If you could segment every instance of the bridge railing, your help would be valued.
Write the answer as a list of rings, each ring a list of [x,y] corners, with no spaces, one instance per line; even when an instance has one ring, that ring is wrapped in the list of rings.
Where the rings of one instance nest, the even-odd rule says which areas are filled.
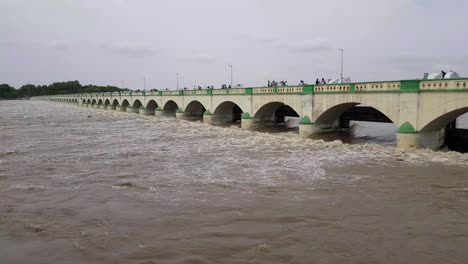
[[[169,91],[162,91],[162,95],[171,96],[178,96],[183,95],[183,90],[171,90]]]
[[[203,95],[207,96],[216,95],[252,95],[283,94],[338,93],[385,93],[424,92],[440,92],[451,91],[455,92],[463,90],[468,92],[468,78],[459,78],[455,79],[415,80],[388,81],[376,82],[361,82],[337,84],[301,85],[293,86],[263,87],[236,88],[226,89],[179,90],[158,91],[142,92],[135,92],[129,91],[80,94],[62,94],[51,96],[54,98],[65,98],[70,97],[74,98],[78,97],[83,98],[92,99],[104,96],[182,96]]]
[[[210,95],[212,94],[212,90],[211,90],[205,89],[207,90],[184,90],[183,93],[185,95]]]

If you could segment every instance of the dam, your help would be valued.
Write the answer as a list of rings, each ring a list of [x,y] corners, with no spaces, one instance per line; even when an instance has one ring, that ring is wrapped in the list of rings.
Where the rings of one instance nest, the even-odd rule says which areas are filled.
[[[289,86],[222,89],[146,91],[136,92],[132,91],[105,93],[71,94],[38,97],[38,99],[71,103],[84,107],[158,116],[171,115],[181,119],[199,119],[208,124],[223,124],[241,121],[241,129],[250,129],[256,126],[287,122],[285,117],[300,117],[299,134],[303,137],[309,137],[317,133],[349,127],[350,120],[392,123],[397,126],[397,148],[424,148],[437,149],[445,144],[448,125],[452,129],[456,128],[456,118],[468,111],[468,78],[455,78],[453,79],[407,80],[376,82],[366,82]]]

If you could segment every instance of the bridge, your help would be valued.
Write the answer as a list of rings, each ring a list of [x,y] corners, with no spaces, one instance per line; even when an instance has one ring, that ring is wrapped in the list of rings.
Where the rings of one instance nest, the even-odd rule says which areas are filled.
[[[146,92],[123,92],[57,95],[40,97],[42,99],[72,103],[85,107],[159,116],[166,115],[184,119],[201,120],[209,124],[220,124],[240,122],[242,129],[250,129],[255,127],[287,122],[289,116],[300,118],[299,133],[302,137],[308,137],[321,132],[345,128],[349,126],[349,120],[356,120],[395,123],[397,127],[397,146],[401,148],[424,148],[437,149],[444,145],[447,127],[459,116],[468,112],[468,78],[456,78],[458,79],[411,80],[294,86],[223,89],[186,90]]]

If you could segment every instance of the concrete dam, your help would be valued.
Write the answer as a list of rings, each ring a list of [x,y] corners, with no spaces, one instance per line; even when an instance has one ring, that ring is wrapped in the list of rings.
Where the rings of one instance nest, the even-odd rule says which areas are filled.
[[[291,86],[190,90],[179,90],[99,93],[83,94],[69,94],[37,97],[38,99],[72,103],[84,107],[159,116],[168,115],[186,119],[202,119],[205,124],[222,124],[241,121],[241,129],[249,129],[258,126],[285,122],[286,117],[300,117],[299,133],[303,138],[325,131],[349,127],[349,120],[394,123],[397,127],[397,146],[401,148],[424,148],[437,149],[444,145],[448,129],[456,129],[455,119],[468,111],[468,78],[455,78],[457,79],[407,80],[376,82],[366,82]]]

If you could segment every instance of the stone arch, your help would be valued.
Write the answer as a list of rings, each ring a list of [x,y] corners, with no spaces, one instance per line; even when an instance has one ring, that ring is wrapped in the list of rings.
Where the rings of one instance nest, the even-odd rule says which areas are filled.
[[[424,125],[420,130],[420,132],[438,131],[439,130],[444,129],[447,125],[455,120],[460,116],[468,112],[468,105],[467,107],[463,107],[446,113],[438,116],[431,121]]]
[[[440,114],[435,117],[433,115],[431,120],[426,122],[419,130],[414,132],[419,134],[419,142],[420,146],[426,148],[437,149],[445,145],[454,150],[465,152],[468,150],[468,144],[466,141],[465,133],[455,131],[458,131],[455,126],[457,118],[468,112],[468,106],[466,106]]]
[[[252,118],[258,120],[263,124],[266,124],[270,123],[271,124],[286,123],[287,121],[286,117],[300,117],[299,113],[290,106],[282,102],[274,101],[276,102],[271,102],[264,105],[257,110]]]
[[[139,108],[143,106],[143,105],[140,100],[136,99],[133,103],[133,106],[131,107],[135,108],[139,109]]]
[[[165,115],[174,116],[176,115],[176,112],[179,107],[176,102],[172,101],[174,100],[169,100],[164,104],[163,111]]]
[[[241,107],[237,104],[231,101],[225,101],[223,102],[217,106],[213,113],[214,117],[213,121],[223,123],[232,123],[241,121],[241,117],[244,112]]]
[[[91,102],[92,105],[95,105],[96,103],[96,99],[93,99]]]
[[[106,106],[109,105],[110,105],[110,100],[108,99],[106,99],[104,103]]]
[[[340,123],[344,114],[355,115],[355,112],[349,112],[358,107],[356,106],[365,107],[360,110],[364,110],[370,114],[375,115],[376,120],[381,120],[375,122],[382,122],[398,124],[395,119],[393,120],[387,115],[382,111],[376,107],[372,106],[368,106],[357,102],[349,102],[335,105],[325,110],[317,116],[314,122],[318,127],[325,128],[335,128],[342,127],[343,124]],[[359,110],[356,111],[359,112]]]
[[[102,99],[99,99],[98,102],[99,105],[102,105],[103,102]]]
[[[202,117],[204,112],[206,111],[206,109],[203,104],[196,100],[192,100],[185,108],[185,110],[184,112],[186,116],[193,117]]]
[[[155,110],[158,106],[157,102],[154,100],[149,100],[146,105],[146,109],[150,111],[155,111]]]
[[[119,101],[116,99],[115,98],[112,102],[113,107],[114,106],[118,106],[119,105]]]
[[[125,99],[121,102],[121,106],[126,108],[127,107],[130,105],[129,101],[126,99]]]

